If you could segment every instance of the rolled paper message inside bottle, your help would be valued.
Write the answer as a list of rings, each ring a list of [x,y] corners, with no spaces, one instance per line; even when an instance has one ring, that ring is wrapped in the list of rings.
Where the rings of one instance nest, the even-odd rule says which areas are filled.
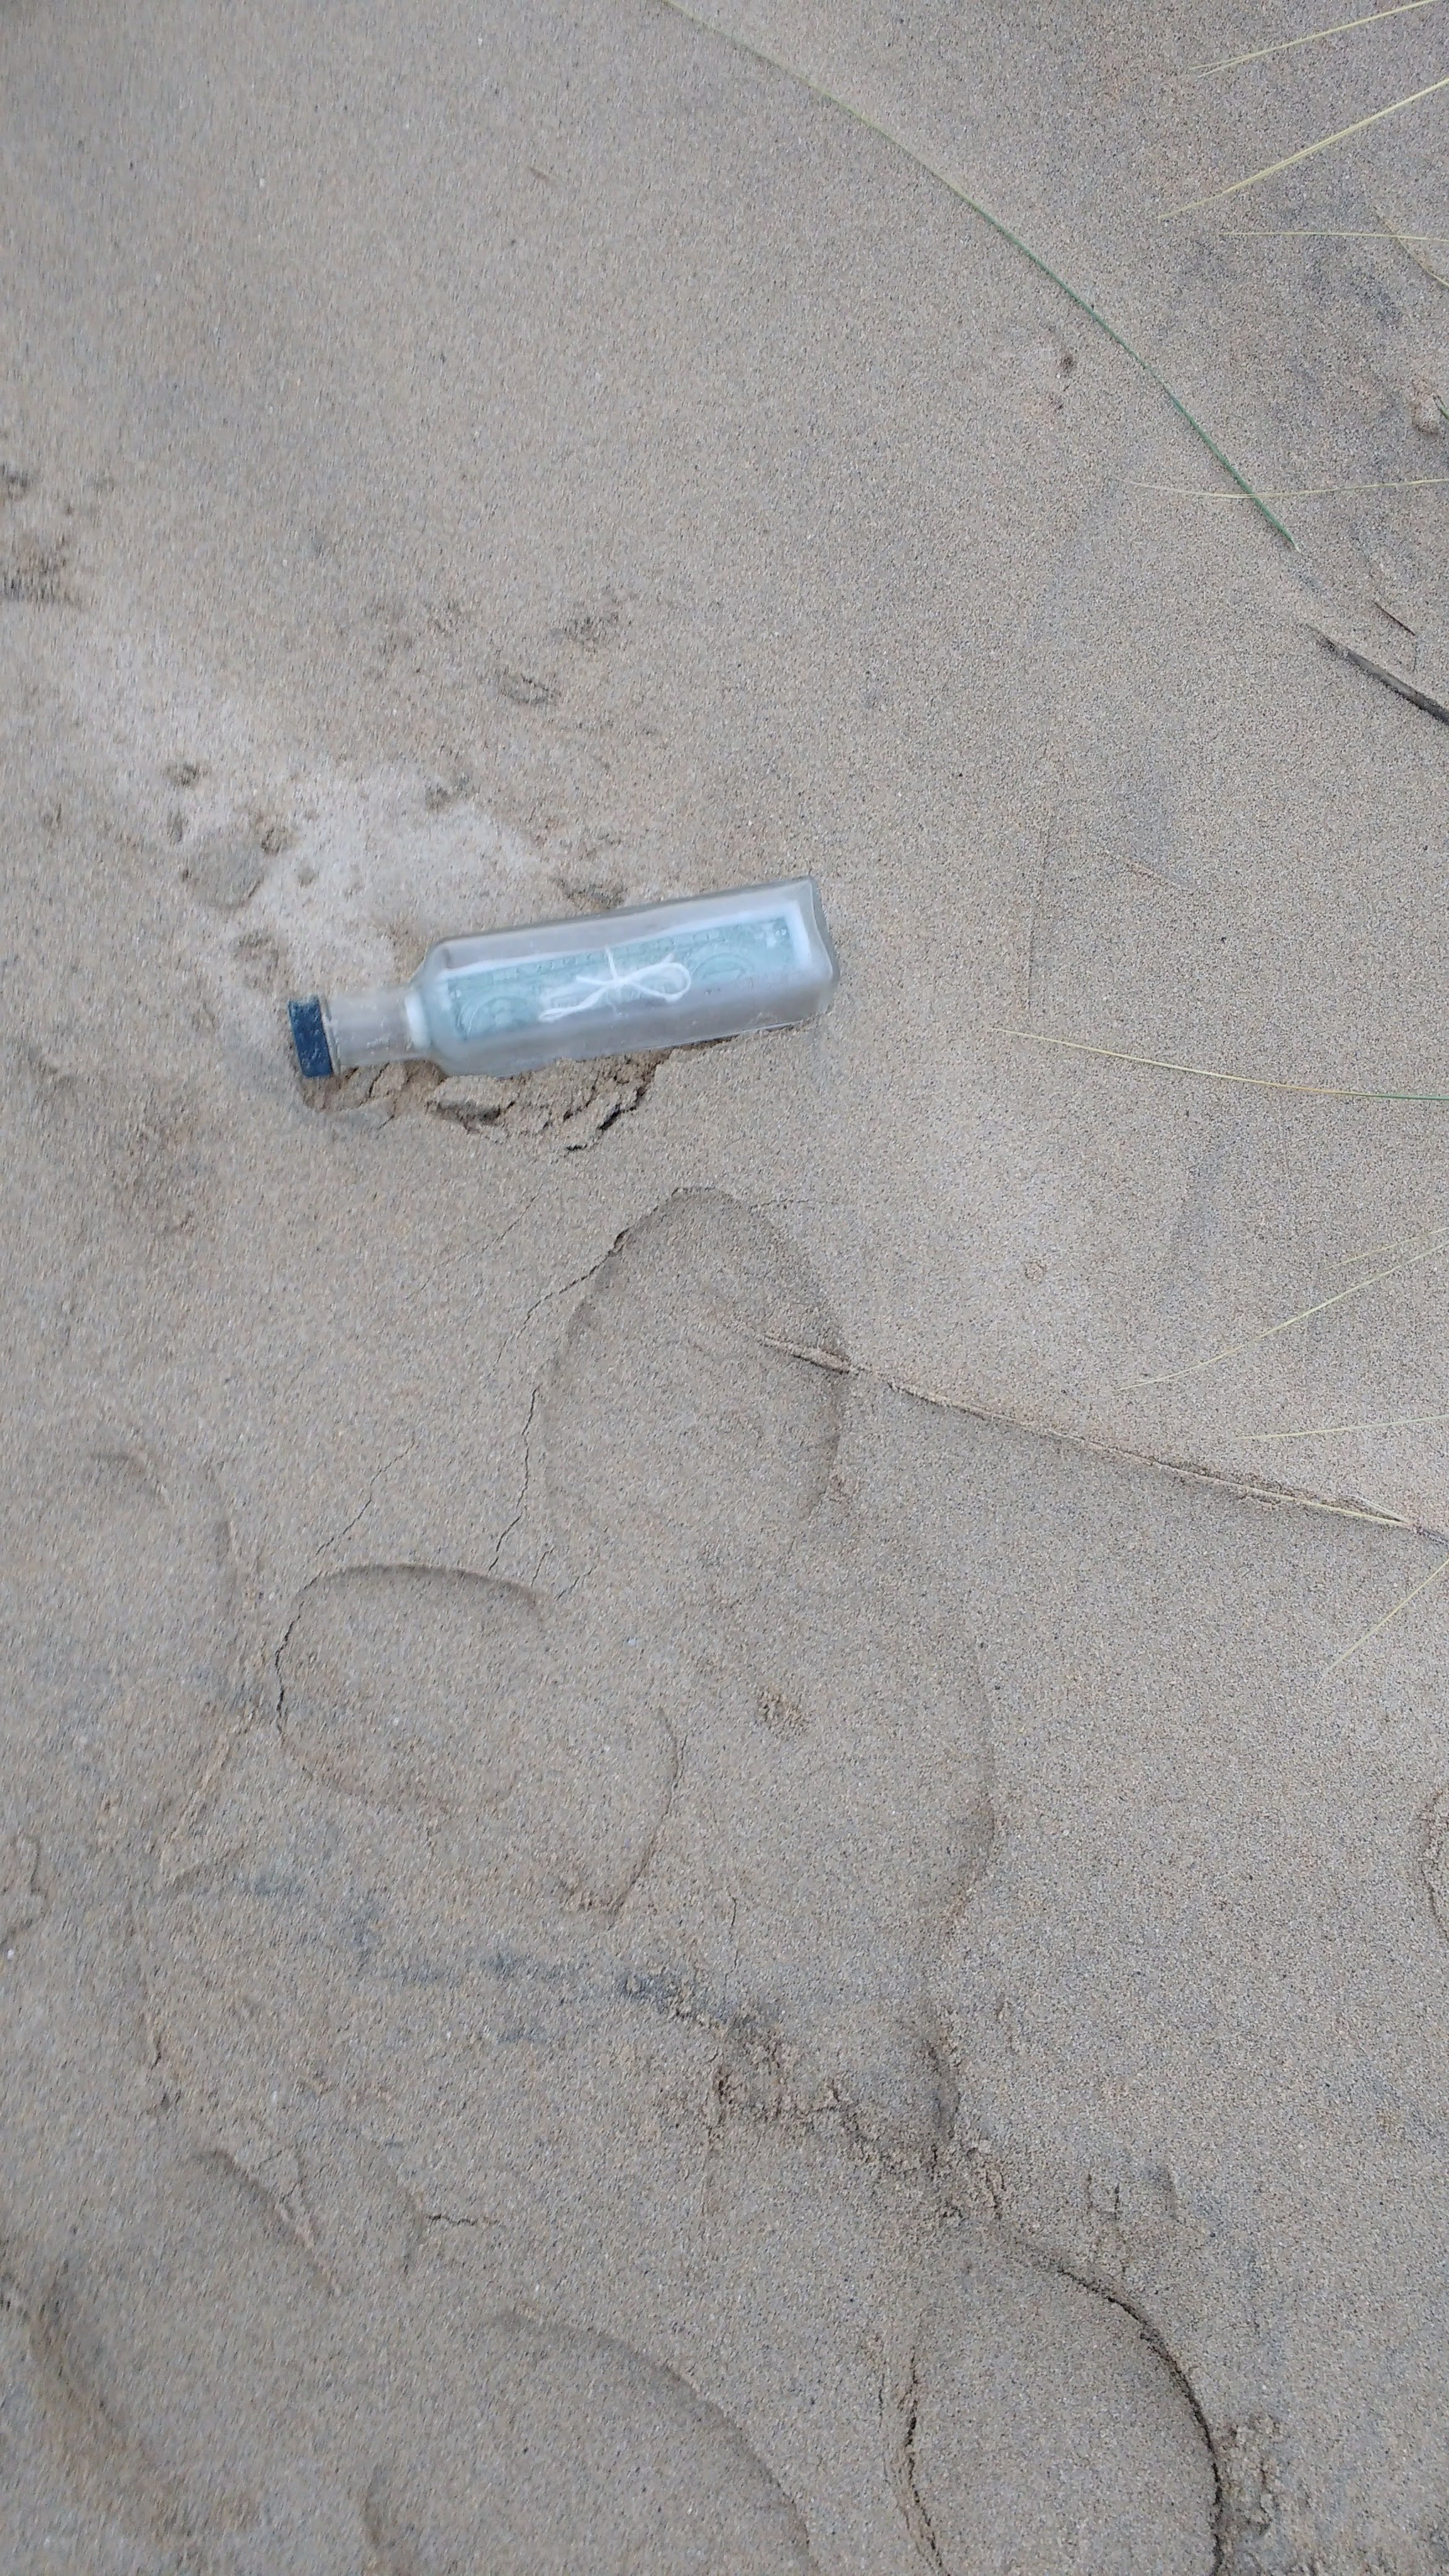
[[[830,1005],[838,978],[837,964],[815,882],[809,877],[439,942],[407,985],[291,1002],[289,1012],[299,1068],[309,1078],[398,1061],[430,1059],[451,1074],[513,1075],[552,1062],[667,1048],[805,1022]]]

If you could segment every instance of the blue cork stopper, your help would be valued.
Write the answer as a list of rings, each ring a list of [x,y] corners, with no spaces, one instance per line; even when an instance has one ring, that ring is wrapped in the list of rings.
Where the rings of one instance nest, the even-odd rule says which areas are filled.
[[[292,1038],[301,1075],[309,1079],[319,1079],[331,1077],[335,1071],[327,1039],[320,998],[315,996],[306,1000],[289,1002],[288,1007]]]

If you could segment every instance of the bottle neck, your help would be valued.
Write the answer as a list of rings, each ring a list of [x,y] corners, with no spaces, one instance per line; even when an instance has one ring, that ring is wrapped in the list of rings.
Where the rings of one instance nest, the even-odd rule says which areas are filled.
[[[430,1053],[429,1034],[420,998],[410,984],[327,998],[323,1005],[324,1024],[334,1067],[338,1072],[425,1057]]]

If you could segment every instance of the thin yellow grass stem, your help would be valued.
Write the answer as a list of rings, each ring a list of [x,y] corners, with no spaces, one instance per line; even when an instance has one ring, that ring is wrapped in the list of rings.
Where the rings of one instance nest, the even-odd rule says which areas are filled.
[[[1167,220],[1210,206],[1297,166],[1308,159],[1348,139],[1401,110],[1449,87],[1449,74],[1417,91],[1400,98],[1338,130],[1303,147],[1258,171],[1199,198],[1165,210],[1161,220]],[[677,0],[669,0],[669,5],[677,5]]]
[[[1403,244],[1449,240],[1449,233],[1390,232],[1381,224],[1372,228],[1318,227],[1224,227],[1222,239],[1245,238],[1274,239],[1279,238],[1393,239]]]
[[[1396,1620],[1409,1605],[1449,1570],[1449,1556],[1446,1556],[1423,1578],[1402,1595],[1387,1613],[1359,1636],[1324,1668],[1324,1679],[1331,1675]]]
[[[1449,488],[1449,477],[1420,477],[1368,482],[1353,482],[1314,487],[1294,487],[1283,489],[1265,489],[1252,496],[1260,500],[1298,499],[1430,488]],[[1237,491],[1226,493],[1213,487],[1181,487],[1138,481],[1129,488],[1156,495],[1235,503],[1249,496]]]
[[[1400,1238],[1389,1239],[1342,1257],[1338,1266],[1346,1267],[1355,1266],[1370,1260],[1377,1260],[1412,1249],[1433,1239],[1443,1230],[1441,1225]]]
[[[1354,1423],[1327,1424],[1313,1427],[1263,1431],[1240,1429],[1228,1436],[1255,1445],[1344,1437],[1387,1430],[1449,1424],[1449,1412],[1393,1417],[1382,1417]]]
[[[1449,278],[1426,258],[1416,245],[1419,237],[1402,232],[1376,209],[1380,214],[1380,220],[1388,236],[1432,282],[1449,288]]]
[[[1406,1269],[1442,1255],[1449,1247],[1449,1228],[1445,1229],[1442,1239],[1405,1256],[1366,1277],[1319,1300],[1232,1345],[1222,1348],[1174,1371],[1157,1374],[1134,1381],[1137,1386],[1159,1386],[1177,1383],[1257,1349],[1282,1333],[1354,1299]]]
[[[1078,1041],[1035,1029],[1001,1029],[1000,1034],[1092,1057],[1242,1087],[1314,1097],[1366,1102],[1449,1106],[1449,1094],[1369,1089],[1288,1081],[1193,1065],[1175,1060],[1156,1059],[1122,1050]]]
[[[887,144],[947,192],[1011,246],[1105,334],[1107,338],[1149,378],[1238,489],[1289,547],[1295,547],[1293,536],[1152,363],[1097,308],[984,203],[970,194],[958,181],[888,127],[823,82],[774,53],[753,38],[704,17],[678,0],[661,1],[681,19],[791,80]]]
[[[1187,76],[1201,78],[1274,57],[1307,44],[1372,25],[1382,24],[1385,20],[1435,4],[1435,0],[1397,0],[1397,5],[1312,31],[1194,69]]]

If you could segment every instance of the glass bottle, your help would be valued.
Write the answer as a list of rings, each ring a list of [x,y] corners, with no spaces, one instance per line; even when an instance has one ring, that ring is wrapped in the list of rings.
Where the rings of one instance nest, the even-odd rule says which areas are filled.
[[[830,1005],[838,978],[837,963],[814,880],[808,877],[708,895],[439,942],[409,984],[288,1004],[300,1071],[311,1078],[398,1061],[430,1059],[451,1074],[515,1075],[550,1062],[666,1048],[803,1022]]]

